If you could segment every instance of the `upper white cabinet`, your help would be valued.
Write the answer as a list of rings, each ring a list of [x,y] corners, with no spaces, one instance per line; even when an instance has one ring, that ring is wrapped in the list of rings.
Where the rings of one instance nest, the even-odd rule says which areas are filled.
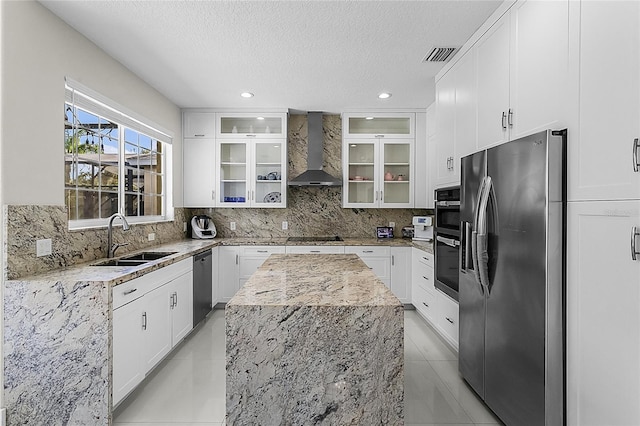
[[[631,236],[635,226],[640,232],[640,201],[607,201],[603,202],[570,202],[568,209],[567,350],[567,425],[640,425],[640,301],[640,253],[633,260],[632,249],[640,252],[640,235]]]
[[[208,139],[191,138],[183,140],[183,201],[184,207],[215,207],[215,192],[216,188],[215,181],[215,168],[216,152],[215,139]]]
[[[183,114],[183,138],[206,138],[213,139],[215,138],[216,120],[215,114],[212,112],[186,111]]]
[[[571,3],[571,21],[579,29],[572,38],[570,53],[577,87],[573,87],[579,95],[573,97],[576,101],[571,109],[576,113],[572,116],[568,134],[569,174],[568,178],[569,200],[640,199],[640,148],[636,144],[640,135],[640,3],[636,1],[583,1]]]
[[[387,113],[381,114],[377,113],[367,114],[350,114],[343,114],[343,139],[360,138],[390,138],[394,139],[403,138],[408,138],[413,139],[415,136],[415,115],[410,113]]]
[[[286,156],[287,148],[285,139],[276,140],[217,140],[217,156],[216,181],[219,185],[216,197],[216,206],[221,207],[257,207],[280,208],[286,207],[286,179],[287,165]]]
[[[569,72],[568,59],[569,28],[568,21],[569,1],[519,1],[492,26],[487,33],[474,47],[477,54],[478,148],[482,149],[524,136],[543,129],[566,126],[567,85]]]
[[[435,207],[434,192],[436,185],[436,180],[437,176],[436,169],[436,146],[437,142],[436,129],[436,108],[435,103],[427,108],[426,115],[427,138],[426,145],[427,151],[426,164],[427,181],[426,196],[426,203],[424,207],[432,209]],[[420,207],[417,203],[415,207]]]
[[[283,113],[217,113],[217,137],[226,139],[231,138],[287,138],[287,115]]]
[[[400,114],[390,113],[385,115],[343,114],[343,207],[378,208],[401,208],[414,207],[415,177],[415,113]],[[421,139],[421,143],[425,143],[426,131],[423,119],[423,128],[425,134]],[[420,191],[425,191],[426,182],[421,182]],[[426,203],[422,195],[421,202]]]

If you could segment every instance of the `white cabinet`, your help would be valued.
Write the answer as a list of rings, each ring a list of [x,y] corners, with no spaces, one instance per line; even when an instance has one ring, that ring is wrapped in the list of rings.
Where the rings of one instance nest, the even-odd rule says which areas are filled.
[[[458,348],[459,326],[458,320],[459,314],[459,310],[458,303],[442,292],[440,291],[436,291],[436,319],[437,327],[442,337],[457,350]]]
[[[413,207],[414,191],[414,144],[412,139],[345,139],[343,145],[343,207],[376,208],[404,208]]]
[[[167,286],[167,290],[170,298],[171,320],[171,337],[172,347],[179,343],[182,339],[188,335],[193,328],[193,273],[187,273],[171,281]]]
[[[216,150],[215,139],[205,139],[185,138],[183,141],[183,207],[215,207],[215,170]]]
[[[141,382],[148,372],[164,358],[175,345],[192,330],[192,260],[189,258],[152,272],[113,288],[113,372],[113,405],[117,404]]]
[[[389,138],[393,139],[404,138],[414,139],[415,135],[414,113],[347,113],[343,115],[343,139],[353,139],[362,138],[366,139],[377,138]]]
[[[411,303],[411,267],[412,259],[410,247],[391,247],[391,289],[394,294],[402,303],[406,304]]]
[[[183,138],[200,138],[215,139],[215,128],[216,118],[214,112],[194,111],[187,111],[189,110],[183,112]]]
[[[344,254],[357,254],[363,261],[385,285],[387,288],[391,289],[391,254],[390,247],[386,246],[344,246]]]
[[[239,288],[239,248],[232,246],[220,246],[218,254],[219,258],[217,271],[218,283],[218,300],[223,303],[228,302],[235,294]]]
[[[216,181],[219,185],[216,197],[216,206],[221,207],[255,207],[282,208],[286,207],[287,153],[286,139],[253,140],[229,139],[231,140],[218,140],[216,152],[217,156]]]
[[[481,149],[525,136],[544,129],[566,126],[566,117],[568,73],[568,46],[569,40],[568,1],[530,1],[518,1],[506,14],[493,25],[474,47],[477,54],[477,68],[478,148]]]
[[[297,245],[295,246],[286,246],[285,250],[287,254],[345,254],[345,246],[329,246],[323,245],[313,246]]]
[[[633,226],[640,230],[640,201],[570,202],[568,207],[567,354],[567,425],[640,425],[640,306],[640,253],[634,261],[631,254],[630,241]],[[631,244],[640,252],[640,236],[636,235]]]
[[[640,165],[634,170],[633,146],[640,136],[640,3],[636,1],[584,1],[571,3],[571,18],[578,30],[572,39],[571,50],[577,93],[568,134],[569,173],[568,180],[569,200],[583,200],[640,199]],[[636,148],[636,165],[640,160],[640,148]],[[606,51],[606,60],[602,57]]]
[[[285,246],[244,246],[239,248],[240,253],[239,256],[239,288],[241,288],[244,284],[257,270],[267,259],[272,254],[281,254],[285,253]]]
[[[438,83],[436,97],[436,177],[436,183],[438,187],[456,184],[460,183],[460,158],[476,151],[476,74],[475,51],[471,50],[456,63],[453,67]]]
[[[433,325],[435,326],[437,321],[436,308],[436,291],[434,285],[434,259],[433,255],[417,248],[412,248],[412,255],[411,278],[411,285],[412,289],[411,296],[412,303],[418,312]]]
[[[232,139],[236,138],[241,139],[253,138],[262,139],[287,139],[287,113],[217,113],[217,137],[223,139]]]
[[[431,209],[435,208],[434,193],[437,178],[436,147],[437,143],[436,122],[436,106],[434,102],[432,105],[427,108],[426,117],[427,139],[427,155],[425,164],[426,164],[427,179],[426,198],[426,203],[425,207]],[[417,159],[418,163],[421,160]],[[416,207],[420,207],[417,204]]]

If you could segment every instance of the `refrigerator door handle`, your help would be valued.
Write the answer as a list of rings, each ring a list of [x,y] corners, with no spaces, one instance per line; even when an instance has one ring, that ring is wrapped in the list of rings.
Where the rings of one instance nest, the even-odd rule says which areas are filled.
[[[640,232],[639,228],[634,226],[633,228],[632,226],[631,239],[631,257],[634,262],[638,259],[638,255],[640,255],[640,251],[636,248],[636,236],[640,236]]]
[[[461,246],[463,250],[462,252],[460,269],[465,272],[472,268],[471,249],[472,228],[469,222],[463,221],[461,228],[463,230],[461,236]]]
[[[480,183],[477,196],[476,203],[474,211],[474,219],[471,237],[471,248],[472,262],[474,274],[476,281],[480,286],[481,291],[484,295],[484,288],[479,271],[479,266],[477,246],[477,232],[479,224],[479,217],[481,202],[481,200],[484,194],[484,190],[486,181],[486,177],[483,177]]]
[[[489,260],[488,247],[488,236],[487,229],[488,225],[487,221],[488,211],[488,203],[490,195],[492,191],[492,180],[490,176],[485,177],[485,187],[480,202],[480,207],[478,213],[478,225],[476,239],[477,274],[479,275],[481,284],[489,295],[489,283],[488,264]]]

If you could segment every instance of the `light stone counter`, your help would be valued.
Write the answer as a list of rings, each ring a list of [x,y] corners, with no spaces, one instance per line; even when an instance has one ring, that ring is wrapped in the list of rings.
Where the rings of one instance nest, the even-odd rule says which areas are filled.
[[[227,392],[227,425],[259,424],[303,425],[312,424],[342,425],[347,424],[367,424],[402,425],[404,417],[404,392],[403,305],[356,255],[271,255],[226,306]]]
[[[215,245],[211,240],[183,240],[154,247],[147,251],[173,251],[177,254],[136,267],[101,267],[85,264],[29,277],[6,281],[4,291],[4,396],[8,425],[108,425],[110,421],[111,377],[111,287],[185,258]]]

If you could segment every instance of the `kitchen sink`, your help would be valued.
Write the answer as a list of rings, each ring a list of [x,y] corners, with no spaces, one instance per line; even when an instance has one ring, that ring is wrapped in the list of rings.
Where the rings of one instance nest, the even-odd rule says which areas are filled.
[[[150,260],[143,260],[121,259],[107,259],[109,260],[99,262],[91,265],[94,266],[136,266],[144,264]]]
[[[134,255],[128,256],[123,257],[122,260],[130,261],[136,261],[140,260],[145,261],[150,261],[160,259],[167,256],[173,255],[178,252],[143,252]]]

